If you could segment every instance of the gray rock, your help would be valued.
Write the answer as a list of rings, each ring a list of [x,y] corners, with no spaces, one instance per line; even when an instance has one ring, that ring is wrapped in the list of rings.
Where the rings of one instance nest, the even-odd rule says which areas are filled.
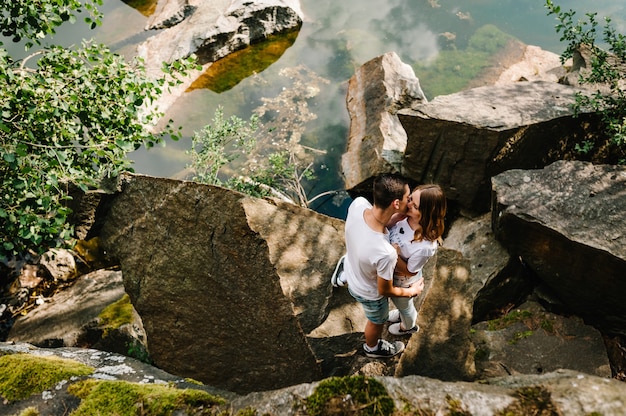
[[[75,361],[94,368],[93,375],[85,377],[98,381],[124,381],[132,383],[166,385],[180,389],[197,389],[231,400],[238,396],[232,393],[196,383],[190,382],[179,376],[168,373],[156,367],[126,356],[89,348],[73,348],[69,347],[51,348],[39,348],[27,343],[17,342],[0,342],[0,355],[11,354],[28,354],[40,357],[55,357]],[[38,415],[47,416],[58,416],[67,415],[77,408],[81,400],[67,391],[68,386],[77,381],[76,377],[69,380],[64,380],[40,393],[36,393],[27,399],[11,402],[3,399],[0,403],[0,414],[7,415],[18,415],[28,408],[35,408]],[[131,408],[127,412],[134,412],[137,408]],[[0,377],[5,369],[0,368]],[[31,380],[35,382],[40,380]]]
[[[42,255],[40,262],[40,264],[48,273],[53,279],[65,282],[76,278],[77,274],[77,268],[75,260],[71,252],[63,249],[51,249]]]
[[[479,322],[487,319],[491,316],[498,316],[503,312],[521,303],[534,290],[529,270],[515,257],[510,255],[507,251],[495,238],[491,225],[491,214],[487,213],[475,218],[459,217],[450,224],[449,229],[443,242],[443,246],[459,252],[470,261],[470,265],[475,296],[473,308],[473,323]]]
[[[574,148],[580,137],[592,137],[599,134],[597,114],[582,113],[574,118],[571,106],[575,101],[575,93],[586,91],[577,87],[542,81],[507,83],[478,87],[426,101],[414,72],[393,53],[387,53],[368,62],[358,69],[350,81],[347,99],[347,105],[351,120],[347,150],[342,160],[346,188],[353,195],[367,192],[374,176],[384,172],[398,172],[418,183],[434,182],[443,186],[450,201],[473,214],[481,214],[489,211],[490,177],[513,168],[539,168],[560,159],[572,159],[575,155]],[[537,79],[552,79],[546,76]]]
[[[170,62],[196,54],[201,64],[213,62],[249,45],[265,39],[270,35],[298,29],[303,24],[298,0],[267,0],[251,2],[243,0],[219,0],[208,2],[204,1],[194,2],[195,10],[185,18],[175,25],[156,34],[148,39],[138,47],[138,55],[144,58],[147,69],[160,69],[162,62]],[[190,5],[173,3],[172,7],[180,14],[180,10],[189,10]]]
[[[154,14],[150,16],[146,25],[146,30],[156,30],[174,26],[187,18],[197,9],[197,5],[191,4],[190,0],[159,0]]]
[[[570,106],[575,100],[576,88],[549,82],[519,82],[519,83],[482,87],[436,98],[430,102],[399,111],[398,117],[404,128],[408,139],[402,163],[402,173],[421,183],[434,182],[443,186],[449,199],[456,202],[462,208],[478,214],[489,211],[490,187],[490,177],[509,169],[520,168],[524,169],[542,167],[556,160],[568,157],[579,137],[594,133],[594,115],[582,114],[575,119]]]
[[[394,401],[397,410],[418,412],[428,414],[461,412],[477,416],[492,416],[507,411],[511,414],[531,414],[539,410],[551,410],[555,414],[578,416],[593,414],[623,415],[623,398],[626,394],[626,384],[617,381],[569,370],[558,370],[540,375],[519,375],[484,379],[482,383],[446,382],[419,376],[395,377],[376,377]],[[300,384],[272,391],[256,392],[241,396],[204,385],[189,382],[178,376],[129,358],[91,349],[62,348],[52,349],[40,349],[27,344],[0,343],[0,354],[22,353],[43,356],[54,356],[74,360],[93,367],[95,371],[91,378],[98,380],[118,380],[146,384],[164,384],[181,389],[199,389],[224,398],[228,402],[221,409],[233,413],[254,410],[257,414],[280,415],[301,415],[305,413],[304,400],[316,391],[318,382]],[[73,380],[68,380],[22,401],[0,403],[2,414],[18,414],[28,407],[36,408],[39,414],[53,416],[66,414],[78,406],[80,400],[67,393],[67,387]]]
[[[153,104],[164,114],[186,90],[216,61],[232,53],[264,40],[270,36],[299,30],[302,24],[302,15],[299,0],[263,0],[259,1],[235,0],[214,0],[210,1],[190,0],[173,0],[159,4],[159,14],[151,24],[159,26],[168,25],[169,27],[148,38],[137,47],[137,55],[143,59],[147,73],[159,77],[163,63],[169,63],[195,55],[201,70],[189,70],[184,78],[179,80],[180,84],[168,88]],[[156,128],[149,124],[148,129]]]
[[[380,377],[376,378],[385,388],[394,401],[397,410],[419,414],[466,414],[476,416],[492,416],[500,414],[514,414],[518,415],[533,414],[543,410],[548,414],[558,414],[577,416],[596,414],[617,416],[623,414],[623,398],[626,393],[626,384],[617,381],[567,370],[560,370],[546,374],[511,376],[486,380],[482,383],[472,383],[462,382],[450,383],[419,376],[395,377]],[[231,410],[237,411],[252,407],[260,414],[283,415],[303,415],[303,399],[312,394],[318,383],[298,385],[276,391],[256,393],[236,398],[230,402]]]
[[[493,194],[492,210],[494,231],[497,239],[514,255],[520,256],[523,260],[569,309],[604,333],[616,335],[626,335],[626,307],[622,295],[626,290],[626,283],[623,278],[626,274],[626,215],[623,208],[626,204],[626,168],[620,166],[596,165],[584,162],[559,161],[539,170],[510,170],[492,178]]]
[[[230,190],[195,183],[127,174],[122,180],[121,193],[112,198],[102,216],[102,243],[110,254],[120,262],[126,289],[145,326],[150,355],[156,364],[167,371],[189,377],[235,392],[245,392],[273,389],[321,378],[320,368],[304,334],[319,325],[323,319],[331,289],[329,279],[335,263],[344,252],[343,222],[288,204],[252,198]]]
[[[436,256],[436,263],[429,261],[424,271],[425,278],[432,275],[431,281],[425,280],[424,300],[419,313],[417,323],[420,327],[420,331],[412,335],[400,359],[396,372],[396,376],[419,375],[448,381],[455,380],[472,380],[476,373],[473,354],[474,347],[469,337],[469,333],[472,320],[472,307],[476,293],[472,288],[472,279],[469,261],[456,251],[440,248]]]
[[[346,188],[354,193],[371,193],[371,179],[381,173],[393,171],[400,172],[403,154],[407,143],[407,138],[396,114],[398,110],[426,100],[418,80],[410,66],[402,62],[395,52],[391,52],[376,58],[357,68],[356,73],[350,78],[346,102],[350,116],[350,133],[347,149],[342,158],[342,166]]]
[[[542,374],[564,369],[569,369],[605,378],[611,378],[611,370],[601,334],[594,328],[584,324],[580,318],[557,315],[546,311],[536,301],[528,301],[501,317],[489,322],[482,322],[472,327],[471,337],[476,349],[475,359],[477,371],[477,379],[485,379],[522,374]]]
[[[24,342],[43,347],[68,347],[85,346],[79,340],[84,339],[86,332],[92,326],[100,314],[106,307],[119,300],[124,296],[124,291],[121,272],[117,271],[100,270],[89,274],[81,276],[69,287],[60,291],[25,315],[19,317],[15,322],[9,333],[8,341]]]

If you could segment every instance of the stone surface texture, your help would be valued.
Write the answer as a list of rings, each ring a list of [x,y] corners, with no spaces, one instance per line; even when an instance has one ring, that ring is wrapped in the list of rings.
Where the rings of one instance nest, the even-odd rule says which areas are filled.
[[[494,177],[492,181],[493,191],[492,214],[494,231],[498,239],[514,255],[520,256],[528,266],[557,296],[572,311],[606,333],[626,335],[626,307],[622,295],[626,290],[626,214],[623,208],[626,204],[626,170],[623,166],[595,165],[585,162],[558,161],[542,169],[532,170],[510,170]]]

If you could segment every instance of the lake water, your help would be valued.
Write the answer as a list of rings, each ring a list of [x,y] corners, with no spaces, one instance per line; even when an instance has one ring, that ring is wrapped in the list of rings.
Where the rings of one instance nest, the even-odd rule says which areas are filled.
[[[348,137],[349,119],[345,103],[347,81],[357,67],[375,57],[394,50],[404,62],[413,66],[429,100],[439,93],[450,93],[463,88],[463,82],[439,77],[426,69],[443,53],[466,51],[473,36],[488,25],[523,42],[560,54],[564,48],[554,28],[557,22],[553,16],[548,16],[542,0],[467,0],[463,2],[448,0],[300,0],[305,21],[293,44],[271,66],[244,79],[226,91],[219,93],[206,89],[196,89],[185,94],[166,116],[182,127],[186,138],[178,142],[168,141],[165,147],[139,150],[131,154],[136,172],[163,177],[173,177],[181,172],[189,161],[185,151],[190,147],[190,136],[212,120],[216,107],[223,106],[225,116],[235,115],[247,120],[262,103],[261,98],[276,98],[281,92],[292,87],[293,81],[281,74],[281,70],[302,65],[300,83],[314,83],[320,90],[314,97],[307,98],[309,111],[317,117],[306,123],[302,141],[306,144],[328,152],[316,162],[318,178],[310,190],[311,194],[343,188],[340,161]],[[137,43],[146,37],[141,34],[148,18],[119,0],[105,0],[103,26],[92,33],[78,25],[60,30],[56,40],[64,44],[77,43],[82,38],[94,38],[125,54],[132,54]],[[599,16],[611,16],[619,32],[626,32],[626,16],[622,0],[605,0],[591,3],[584,0],[554,0],[565,9],[575,9],[579,18],[587,12],[598,12]],[[343,218],[345,214],[346,202],[337,207],[327,199],[312,207],[322,213]]]

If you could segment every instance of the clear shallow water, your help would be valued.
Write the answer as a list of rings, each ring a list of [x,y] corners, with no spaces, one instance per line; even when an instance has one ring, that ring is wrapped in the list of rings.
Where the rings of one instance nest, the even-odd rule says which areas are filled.
[[[130,155],[136,172],[157,176],[172,177],[180,173],[189,161],[185,152],[190,146],[190,136],[212,120],[216,107],[223,106],[225,116],[236,115],[247,120],[264,97],[274,98],[285,88],[291,88],[290,80],[280,74],[281,69],[303,65],[318,76],[328,80],[317,96],[308,100],[309,108],[318,118],[306,124],[302,142],[327,151],[317,164],[326,168],[319,171],[312,194],[332,189],[342,189],[340,158],[345,149],[349,125],[349,119],[345,103],[347,81],[357,67],[375,57],[394,50],[403,61],[415,67],[432,63],[443,50],[465,50],[471,37],[483,26],[489,24],[527,44],[536,45],[558,54],[565,48],[554,28],[557,22],[553,16],[548,16],[542,0],[467,0],[462,2],[449,0],[300,0],[305,20],[296,40],[277,61],[261,72],[244,79],[231,89],[218,94],[204,88],[186,93],[166,115],[183,128],[186,138],[178,142],[168,141],[165,147],[138,150]],[[93,38],[107,44],[120,53],[132,54],[136,45],[147,36],[141,33],[148,18],[119,0],[105,0],[103,26],[92,32],[80,25],[62,28],[55,41],[67,45],[79,42],[83,38]],[[620,33],[626,32],[626,15],[622,0],[606,0],[591,3],[584,0],[555,1],[564,9],[575,9],[579,18],[587,12],[598,12],[599,16],[610,16]],[[323,200],[323,204],[312,208],[327,214],[344,218],[346,203],[339,207]],[[415,71],[429,99],[434,98],[428,75]]]

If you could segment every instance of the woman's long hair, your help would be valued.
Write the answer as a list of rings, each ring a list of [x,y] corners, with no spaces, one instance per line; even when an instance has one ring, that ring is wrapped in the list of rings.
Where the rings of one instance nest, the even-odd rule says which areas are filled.
[[[416,187],[413,191],[420,190],[420,201],[419,210],[421,214],[419,225],[415,231],[413,241],[420,241],[424,240],[433,241],[440,239],[444,231],[444,220],[447,209],[447,203],[445,195],[440,186],[435,184],[424,184]]]

